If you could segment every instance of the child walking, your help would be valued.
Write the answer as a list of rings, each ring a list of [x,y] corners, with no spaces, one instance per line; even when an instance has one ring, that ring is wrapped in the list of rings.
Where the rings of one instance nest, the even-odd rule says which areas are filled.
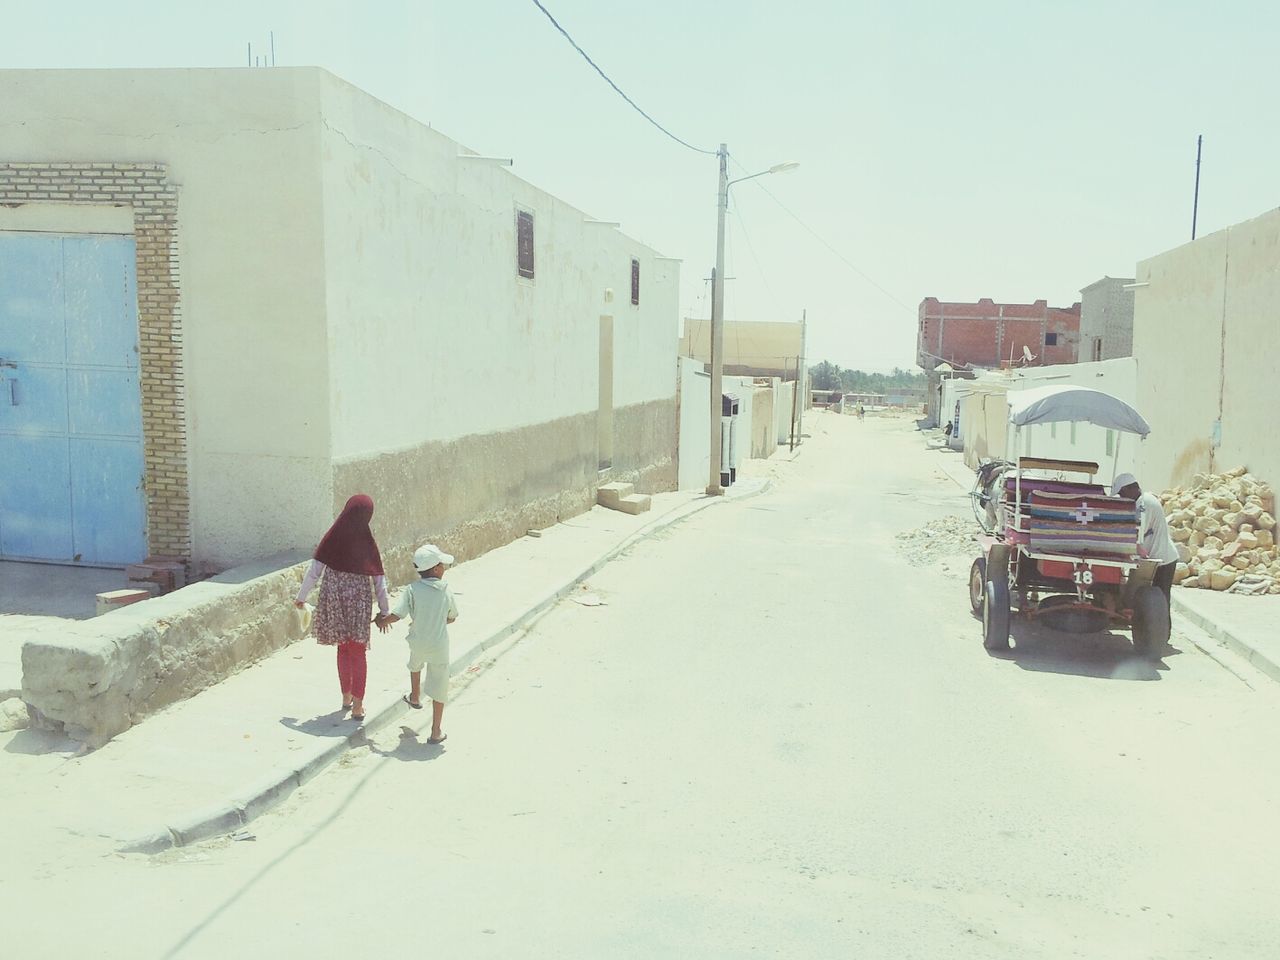
[[[378,548],[370,528],[374,505],[370,496],[358,494],[349,498],[341,513],[321,540],[295,600],[300,609],[319,580],[321,593],[311,631],[319,643],[337,647],[337,669],[342,696],[342,711],[350,710],[352,720],[363,721],[367,669],[366,652],[370,642],[370,614],[375,594],[381,615],[389,609],[386,581]]]
[[[394,611],[378,617],[376,621],[380,630],[385,632],[389,625],[403,619],[411,620],[408,637],[411,692],[403,698],[413,709],[422,709],[421,697],[424,687],[422,674],[425,670],[425,691],[433,702],[433,723],[428,743],[439,744],[447,738],[441,727],[444,706],[448,698],[450,657],[447,625],[457,619],[458,611],[454,599],[443,579],[446,567],[454,563],[454,557],[445,553],[432,543],[421,547],[414,553],[413,561],[420,578],[404,590]]]

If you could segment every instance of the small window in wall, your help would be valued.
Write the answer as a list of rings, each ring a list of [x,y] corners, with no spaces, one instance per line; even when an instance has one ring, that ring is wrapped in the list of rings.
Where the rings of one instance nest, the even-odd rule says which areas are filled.
[[[1058,333],[1055,332],[1045,334],[1045,346],[1057,346]]]
[[[1102,361],[1102,338],[1095,338],[1093,344],[1093,355],[1092,359],[1095,361]]]
[[[640,299],[640,265],[638,260],[633,258],[631,261],[631,301],[632,305],[639,305]]]
[[[523,278],[533,279],[535,275],[534,262],[534,218],[531,212],[520,210],[516,212],[517,242],[517,259],[518,275]]]

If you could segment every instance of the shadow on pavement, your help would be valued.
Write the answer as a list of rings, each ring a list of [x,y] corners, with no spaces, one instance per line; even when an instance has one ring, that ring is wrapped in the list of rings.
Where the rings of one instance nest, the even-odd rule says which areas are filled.
[[[346,737],[355,729],[356,724],[344,710],[336,710],[330,713],[317,716],[303,722],[293,717],[282,717],[280,723],[290,729],[313,736],[328,737]]]
[[[30,728],[15,731],[4,746],[4,752],[34,756],[53,754],[62,754],[70,758],[84,751],[82,745],[63,734]]]
[[[1012,650],[989,653],[994,658],[1012,661],[1025,670],[1102,679],[1129,681],[1149,681],[1161,679],[1161,672],[1169,669],[1163,657],[1182,652],[1167,645],[1159,658],[1140,655],[1135,651],[1128,635],[1112,632],[1081,635],[1054,631],[1037,624],[1015,621],[1011,624]]]
[[[392,750],[384,750],[371,741],[367,744],[371,752],[380,756],[408,762],[429,761],[438,758],[445,751],[445,744],[431,744],[418,732],[407,726],[401,725],[398,745]]]
[[[4,561],[0,563],[0,614],[9,614],[79,620],[90,619],[96,615],[96,593],[122,589],[128,585],[122,570]]]

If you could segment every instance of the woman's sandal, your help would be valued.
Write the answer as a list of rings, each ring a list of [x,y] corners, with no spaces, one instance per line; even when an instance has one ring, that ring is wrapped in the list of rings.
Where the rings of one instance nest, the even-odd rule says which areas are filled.
[[[409,699],[407,694],[402,697],[402,700],[412,708],[415,709],[422,709],[423,704],[419,703],[415,703]]]

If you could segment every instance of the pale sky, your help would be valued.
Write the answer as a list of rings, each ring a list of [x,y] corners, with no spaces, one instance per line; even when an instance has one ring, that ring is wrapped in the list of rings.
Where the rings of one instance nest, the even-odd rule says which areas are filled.
[[[1183,243],[1190,237],[1196,134],[1205,135],[1198,234],[1204,235],[1280,205],[1280,134],[1276,103],[1280,4],[1169,0],[889,3],[678,0],[543,0],[560,22],[633,99],[681,138],[712,150],[721,140],[751,173],[787,159],[801,167],[761,182],[840,253],[837,258],[751,182],[733,188],[726,319],[795,320],[808,308],[810,356],[865,370],[914,365],[915,308],[921,298],[1076,301],[1079,289],[1104,275],[1132,276],[1136,261]],[[279,65],[319,65],[482,153],[515,157],[514,173],[683,262],[682,314],[707,316],[706,278],[714,261],[716,160],[670,142],[609,89],[528,0],[366,0],[224,0],[220,4],[0,0],[0,67],[242,66],[248,40],[264,54],[273,29]]]

